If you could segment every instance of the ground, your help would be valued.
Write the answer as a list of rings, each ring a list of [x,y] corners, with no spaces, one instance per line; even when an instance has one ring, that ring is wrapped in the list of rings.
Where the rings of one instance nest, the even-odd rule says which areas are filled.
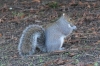
[[[100,66],[100,1],[96,0],[53,0],[12,0],[1,0],[0,5],[0,66]],[[45,26],[46,25],[54,21],[64,12],[70,16],[74,22],[74,23],[77,27],[77,30],[75,31],[66,39],[65,40],[64,46],[66,50],[65,52],[47,53],[36,54],[26,59],[22,59],[18,53],[18,50],[17,50],[19,39],[23,30],[25,29],[25,27],[31,24],[36,24]]]

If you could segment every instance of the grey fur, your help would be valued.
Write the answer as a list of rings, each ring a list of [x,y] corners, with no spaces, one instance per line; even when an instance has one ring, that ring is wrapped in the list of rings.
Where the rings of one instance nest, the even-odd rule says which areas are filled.
[[[51,26],[45,30],[46,41],[45,39],[46,42],[45,42],[47,50],[47,52],[50,52],[62,50],[62,46],[64,41],[64,38],[71,34],[74,29],[76,29],[76,26],[72,25],[74,26],[70,26],[70,23],[66,20],[64,14],[62,17]]]
[[[62,46],[64,41],[64,38],[71,34],[74,29],[76,29],[76,26],[71,24],[71,23],[67,21],[69,20],[67,20],[65,15],[62,16],[58,19],[60,20],[58,20],[50,26],[45,29],[38,25],[30,25],[27,27],[26,28],[23,32],[19,42],[18,49],[19,53],[22,57],[24,56],[33,55],[35,53],[36,49],[37,46],[41,51],[46,52],[51,52],[56,51],[63,50]]]
[[[45,46],[44,39],[45,41],[44,30],[41,26],[37,25],[30,25],[27,27],[26,28],[23,32],[18,45],[18,49],[19,53],[22,57],[24,56],[33,55],[31,54],[35,53],[35,51],[36,47],[40,48],[41,52],[43,49],[40,47],[44,47],[42,48],[46,49]],[[47,51],[42,51],[45,52]],[[41,37],[42,37],[42,38],[41,39]],[[38,42],[37,43],[37,41],[38,41]]]

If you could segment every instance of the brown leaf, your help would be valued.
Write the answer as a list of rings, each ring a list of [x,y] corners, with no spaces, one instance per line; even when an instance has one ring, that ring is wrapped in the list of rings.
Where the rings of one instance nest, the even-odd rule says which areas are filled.
[[[40,3],[40,0],[33,0],[33,2],[37,2]]]
[[[0,37],[2,37],[2,34],[0,32]]]
[[[93,3],[93,7],[96,7],[96,3]]]
[[[95,43],[93,44],[100,44],[100,40],[99,40]]]
[[[14,37],[14,40],[18,40],[18,38],[16,37]]]
[[[65,64],[64,60],[60,59],[58,59],[54,61],[56,64],[61,65]]]
[[[95,28],[93,27],[90,29],[95,30]]]
[[[92,32],[94,33],[92,34],[97,35],[97,32],[95,31]]]
[[[4,4],[3,8],[2,6],[2,12],[8,11],[8,9],[7,4]]]
[[[47,61],[44,65],[44,66],[48,66],[53,63],[50,61],[48,62]]]
[[[88,4],[87,7],[90,8],[92,7]]]
[[[79,5],[83,5],[84,4],[80,1],[79,0]]]
[[[75,56],[75,53],[71,53],[67,56],[71,57]]]
[[[75,3],[75,0],[72,0],[71,3],[68,4],[72,6],[76,6],[79,5]]]
[[[100,43],[100,40],[96,41],[99,43]]]
[[[2,22],[2,19],[0,19],[0,22]]]
[[[25,18],[25,14],[21,15],[23,16],[20,16],[21,19]]]

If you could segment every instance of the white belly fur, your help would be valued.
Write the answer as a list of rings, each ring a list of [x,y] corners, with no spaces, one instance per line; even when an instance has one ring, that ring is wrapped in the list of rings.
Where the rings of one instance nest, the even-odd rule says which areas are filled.
[[[60,48],[61,48],[64,42],[64,40],[65,36],[61,36],[63,37],[60,37],[61,44]]]

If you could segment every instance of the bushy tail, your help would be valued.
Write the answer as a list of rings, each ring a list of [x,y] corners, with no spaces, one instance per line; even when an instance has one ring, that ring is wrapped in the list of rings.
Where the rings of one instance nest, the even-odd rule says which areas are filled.
[[[40,42],[43,43],[40,45],[44,47],[44,44],[43,44],[45,41],[44,29],[40,26],[38,25],[30,25],[27,27],[26,28],[23,32],[21,37],[19,41],[18,49],[19,53],[22,57],[24,56],[28,56],[33,54],[34,53],[35,53],[36,46],[37,48]]]

